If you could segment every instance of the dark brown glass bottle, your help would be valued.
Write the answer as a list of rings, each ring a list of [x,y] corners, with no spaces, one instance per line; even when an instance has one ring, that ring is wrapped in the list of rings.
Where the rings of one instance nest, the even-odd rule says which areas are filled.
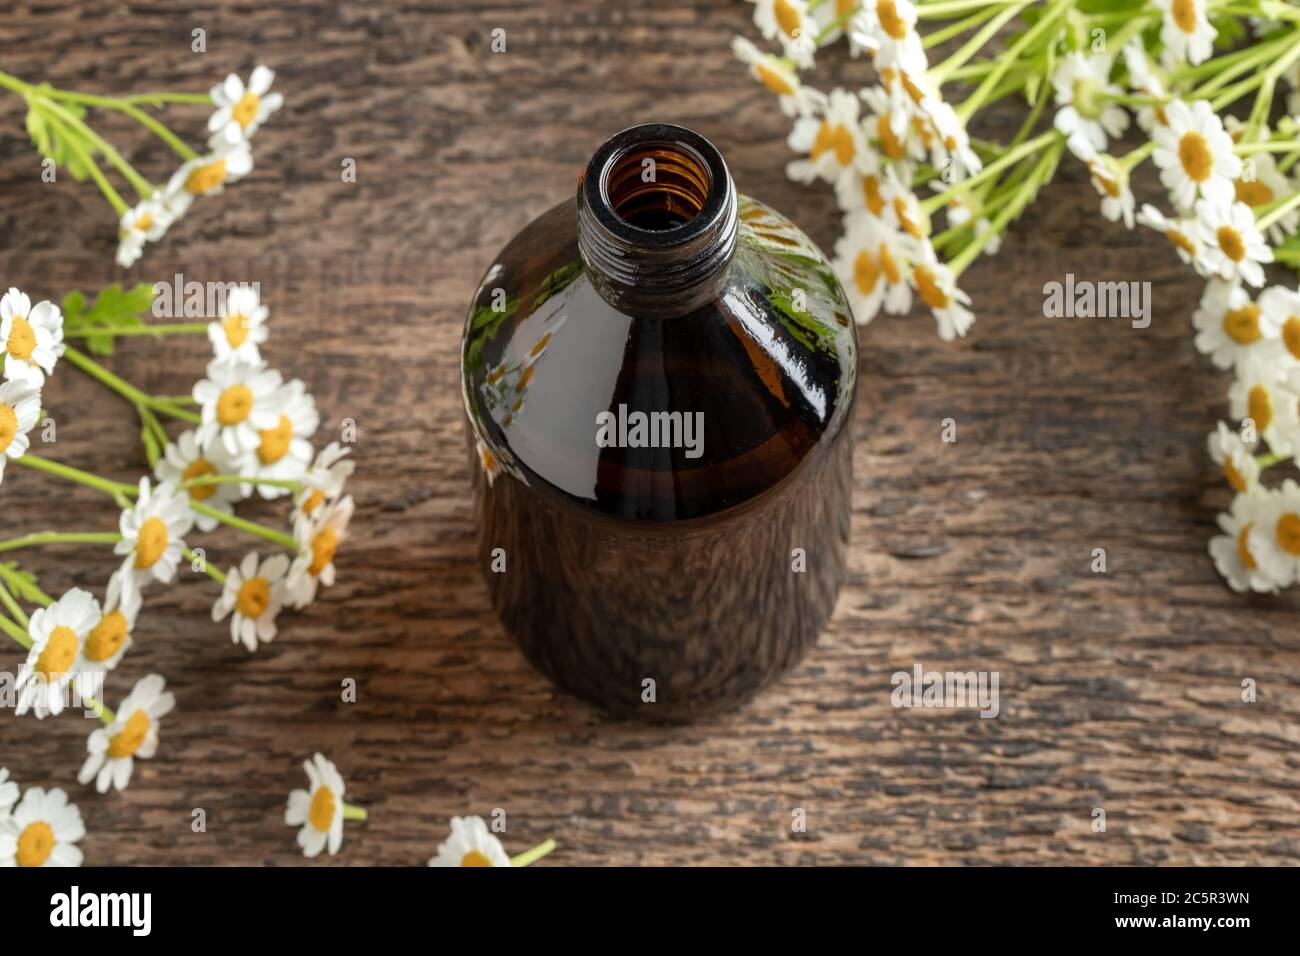
[[[844,574],[850,515],[852,410],[856,381],[856,333],[842,289],[824,257],[805,235],[777,212],[737,194],[721,154],[704,138],[680,126],[633,126],[604,143],[591,159],[576,195],[533,221],[502,250],[477,289],[463,338],[462,387],[469,424],[481,558],[495,608],[530,660],[560,687],[616,713],[672,722],[733,706],[799,661],[831,614]]]

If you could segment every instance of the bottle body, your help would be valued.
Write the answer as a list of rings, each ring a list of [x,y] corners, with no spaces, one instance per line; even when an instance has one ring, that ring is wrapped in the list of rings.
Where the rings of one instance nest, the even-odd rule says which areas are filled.
[[[641,295],[656,282],[625,278],[638,266],[635,252],[609,266],[581,242],[586,208],[581,194],[535,220],[504,249],[479,286],[463,338],[462,387],[468,419],[481,559],[495,610],[529,659],[560,687],[615,713],[671,722],[735,706],[799,660],[831,614],[845,571],[851,489],[851,420],[856,381],[856,334],[842,290],[820,252],[788,220],[757,202],[733,196],[729,222],[703,238],[687,267],[650,262],[672,294]],[[681,194],[636,194],[636,214],[659,202],[648,220],[668,234],[704,229],[697,216],[681,227]],[[711,183],[699,190],[700,203],[720,189],[716,162]],[[659,163],[672,185],[671,156]],[[734,244],[721,256],[717,235]]]

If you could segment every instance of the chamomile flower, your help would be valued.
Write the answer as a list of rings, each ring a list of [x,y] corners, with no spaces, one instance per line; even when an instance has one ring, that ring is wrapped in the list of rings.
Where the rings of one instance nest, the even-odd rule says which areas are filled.
[[[482,440],[482,439],[475,437],[477,459],[490,488],[504,470],[502,463],[492,449]]]
[[[1193,324],[1197,331],[1195,342],[1197,349],[1208,355],[1218,368],[1228,369],[1251,354],[1260,355],[1269,346],[1262,320],[1262,309],[1251,300],[1249,293],[1238,284],[1212,278],[1206,284],[1198,309],[1193,313]]]
[[[1207,440],[1207,447],[1212,459],[1220,467],[1227,482],[1238,493],[1244,492],[1257,482],[1260,471],[1259,465],[1251,448],[1247,446],[1238,433],[1231,430],[1224,422],[1220,421],[1215,432],[1210,433]]]
[[[0,452],[0,479],[3,479],[4,465],[8,458],[19,459],[27,452],[30,443],[27,434],[35,425],[40,413],[40,391],[21,382],[7,381],[0,385]]]
[[[1134,93],[1151,99],[1164,100],[1167,96],[1166,87],[1156,69],[1150,62],[1140,40],[1134,39],[1124,46],[1123,53],[1129,76],[1129,85]],[[1158,125],[1167,125],[1167,119],[1162,105],[1143,105],[1137,109],[1137,121],[1140,128],[1149,134]]]
[[[307,393],[303,382],[296,379],[283,385],[278,402],[280,408],[279,420],[273,427],[259,431],[260,441],[249,461],[251,465],[250,474],[266,481],[297,481],[305,475],[312,463],[313,449],[309,440],[319,426],[319,415],[313,397]],[[258,492],[267,500],[290,493],[290,489],[273,484],[255,483]]]
[[[77,867],[83,863],[83,853],[75,844],[86,834],[79,808],[68,801],[66,792],[58,787],[47,791],[37,786],[26,790],[10,816],[0,818],[0,867]]]
[[[1300,425],[1300,417],[1295,396],[1283,385],[1279,363],[1264,357],[1247,359],[1237,364],[1235,380],[1228,390],[1230,416],[1237,421],[1251,420],[1253,433],[1267,441],[1270,450],[1276,453],[1289,454],[1293,453],[1293,440]]]
[[[956,112],[948,103],[938,100],[930,103],[928,107],[929,118],[935,133],[935,141],[931,148],[931,163],[937,170],[950,169],[953,181],[963,179],[982,170],[982,162],[971,147],[967,132]]]
[[[1217,522],[1224,534],[1213,537],[1209,543],[1208,550],[1217,570],[1233,590],[1240,593],[1251,591],[1267,593],[1277,592],[1279,585],[1260,566],[1256,557],[1257,550],[1262,550],[1251,540],[1256,528],[1263,529],[1261,521],[1268,494],[1259,484],[1253,484],[1246,492],[1240,493],[1233,500],[1230,512],[1218,514]]]
[[[1300,485],[1288,478],[1280,487],[1266,494],[1257,519],[1247,537],[1250,551],[1261,572],[1282,587],[1290,586],[1300,578]]]
[[[959,227],[970,224],[974,235],[978,236],[991,226],[991,221],[983,214],[983,210],[977,199],[968,192],[951,197],[945,206],[945,213],[949,227]],[[990,234],[982,250],[982,255],[994,255],[1001,249],[1001,237],[996,234]],[[934,183],[930,186],[936,193],[942,191],[944,187],[942,183]]]
[[[178,492],[170,482],[163,482],[152,488],[148,477],[141,477],[136,505],[122,512],[119,523],[122,540],[115,545],[115,553],[126,556],[123,566],[130,572],[123,576],[123,588],[137,592],[152,579],[166,584],[172,582],[186,545],[183,537],[193,528],[193,517],[187,496]]]
[[[98,793],[106,793],[110,785],[120,791],[130,782],[135,759],[149,759],[155,754],[158,746],[160,720],[173,710],[175,703],[173,694],[165,691],[165,681],[159,674],[150,674],[138,681],[128,696],[116,710],[115,719],[108,727],[94,730],[87,740],[88,756],[78,774],[78,782],[84,785],[93,780]]]
[[[864,212],[876,218],[884,218],[890,199],[884,178],[878,173],[869,173],[865,174],[854,171],[839,178],[835,185],[835,191],[840,208],[846,213],[851,214]]]
[[[910,173],[913,163],[925,159],[927,150],[938,142],[931,130],[928,115],[921,114],[909,98],[888,95],[881,86],[861,90],[859,95],[871,113],[863,122],[863,131],[878,153],[898,166],[906,177]],[[874,171],[875,154],[869,154],[865,171]]]
[[[888,313],[899,314],[909,311],[912,301],[912,291],[908,283],[909,257],[899,234],[880,220],[865,214],[848,216],[846,233],[836,242],[833,266],[845,289],[856,321],[861,325],[869,323],[883,306]]]
[[[30,617],[27,630],[32,642],[27,658],[19,672],[15,684],[17,692],[16,715],[24,715],[30,708],[39,720],[49,714],[57,715],[63,710],[64,691],[82,664],[84,640],[101,617],[98,603],[90,593],[74,587],[48,607],[36,609]]]
[[[860,9],[850,22],[849,31],[852,42],[859,47],[871,51],[874,64],[879,68],[892,66],[922,74],[928,65],[922,42],[916,30],[917,10],[910,0],[860,0]]]
[[[106,590],[104,606],[97,621],[87,635],[82,647],[82,660],[78,669],[80,673],[98,674],[113,670],[133,643],[131,635],[142,604],[138,590],[124,583],[130,573],[129,569],[121,568],[110,577]]]
[[[804,116],[796,120],[788,139],[789,148],[799,153],[807,154],[807,158],[792,161],[787,166],[787,173],[792,180],[806,183],[818,178],[834,183],[840,175],[854,169],[865,171],[870,160],[859,120],[859,98],[840,88],[831,92],[822,116]]]
[[[1203,257],[1203,250],[1196,221],[1192,219],[1170,219],[1152,205],[1145,203],[1137,217],[1138,222],[1164,235],[1173,247],[1184,263],[1192,265],[1202,275],[1207,274],[1208,268]]]
[[[222,317],[208,325],[208,334],[216,359],[226,361],[241,361],[259,365],[262,361],[259,348],[268,338],[269,331],[265,324],[269,314],[268,308],[261,304],[258,290],[253,286],[239,285],[226,297]]]
[[[301,523],[314,520],[322,507],[336,500],[342,494],[346,481],[352,475],[356,463],[344,459],[352,449],[338,442],[332,442],[317,454],[316,458],[302,482],[302,488],[295,496],[295,505],[291,520],[296,528]]]
[[[33,306],[28,296],[15,288],[10,288],[0,299],[0,339],[4,344],[4,375],[7,380],[38,389],[44,385],[46,375],[52,373],[59,357],[63,355],[65,348],[63,338],[63,316],[59,307],[48,301],[42,301]]]
[[[450,836],[439,845],[436,855],[427,864],[432,867],[511,867],[511,862],[499,839],[491,833],[484,820],[477,816],[453,817],[450,822]]]
[[[822,37],[823,45],[833,44],[843,36],[846,25],[859,6],[859,0],[826,0],[811,7],[809,11],[816,22],[817,36]],[[850,43],[851,55],[857,56],[861,49]]]
[[[1056,129],[1067,136],[1070,150],[1084,159],[1093,152],[1106,150],[1110,137],[1117,137],[1127,129],[1129,122],[1127,112],[1104,96],[1108,94],[1120,94],[1120,90],[1108,81],[1111,65],[1110,56],[1100,53],[1087,55],[1076,51],[1065,56],[1056,68],[1052,78],[1058,108],[1054,122]]]
[[[810,115],[824,107],[826,98],[820,91],[802,84],[796,71],[779,58],[761,51],[747,39],[738,36],[733,39],[732,46],[733,53],[748,66],[750,74],[778,97],[779,104],[784,114],[790,117]]]
[[[1292,194],[1296,188],[1278,169],[1274,157],[1265,151],[1253,155],[1243,162],[1242,173],[1233,183],[1235,198],[1255,210]],[[1300,226],[1300,210],[1292,209],[1269,227],[1268,235],[1274,244],[1280,244]]]
[[[1210,56],[1217,31],[1209,22],[1207,14],[1207,0],[1153,0],[1154,4],[1164,13],[1160,34],[1166,62],[1171,65],[1184,61],[1194,65],[1202,62]]]
[[[931,310],[937,323],[940,338],[948,342],[965,335],[974,321],[974,316],[966,307],[972,301],[956,284],[956,279],[948,265],[939,261],[927,242],[911,266],[911,281],[921,299]]]
[[[884,178],[884,190],[888,203],[883,217],[886,222],[917,243],[927,242],[933,226],[914,192],[899,180],[893,169],[888,169]]]
[[[204,443],[214,435],[218,436],[231,459],[245,460],[257,450],[262,440],[262,432],[277,427],[281,414],[282,378],[279,372],[248,361],[214,361],[207,366],[206,378],[194,385],[193,397],[201,407],[201,426],[198,433],[199,440]]]
[[[1130,187],[1128,171],[1113,157],[1105,153],[1097,153],[1085,161],[1090,173],[1091,181],[1101,198],[1101,210],[1104,217],[1113,222],[1122,220],[1127,229],[1133,229],[1135,222],[1135,199]]]
[[[18,801],[20,793],[18,785],[9,780],[9,772],[6,768],[0,767],[0,817],[7,815]]]
[[[1183,212],[1191,211],[1198,197],[1227,200],[1233,197],[1233,180],[1241,174],[1241,159],[1235,155],[1233,143],[1221,120],[1206,100],[1196,100],[1190,106],[1180,100],[1173,100],[1163,109],[1167,124],[1158,126],[1151,132],[1155,148],[1152,159],[1161,170],[1160,178],[1178,209]]]
[[[1256,227],[1254,215],[1245,203],[1200,200],[1196,207],[1199,234],[1203,250],[1203,259],[1210,272],[1228,280],[1242,280],[1254,286],[1263,286],[1265,279],[1262,264],[1273,261],[1273,253]]]
[[[231,614],[231,631],[232,643],[242,643],[249,652],[255,651],[260,643],[270,643],[277,634],[276,618],[285,604],[285,576],[291,562],[285,554],[276,554],[261,562],[256,552],[249,552],[239,566],[228,570],[222,593],[211,610],[214,623]]]
[[[234,144],[248,140],[271,114],[283,105],[283,96],[277,92],[269,92],[275,75],[272,70],[263,65],[254,67],[246,86],[237,74],[229,73],[224,82],[213,87],[209,95],[217,108],[209,119],[208,128],[212,136],[211,145]]]
[[[164,192],[156,192],[152,197],[144,199],[121,216],[119,227],[119,243],[116,259],[117,264],[123,268],[130,268],[140,257],[146,242],[157,242],[163,237],[173,220],[172,214],[166,205]]]
[[[801,69],[814,65],[815,39],[819,31],[816,22],[808,11],[806,0],[749,0],[755,4],[754,21],[766,41],[780,41],[785,55],[793,59]]]
[[[217,435],[212,435],[204,442],[200,442],[196,430],[185,430],[175,441],[168,444],[154,468],[155,476],[159,482],[167,482],[188,496],[189,500],[226,515],[233,514],[233,504],[243,497],[241,485],[235,482],[198,484],[185,488],[185,483],[197,479],[219,476],[236,476],[240,474],[239,463],[231,458]],[[208,533],[218,527],[219,519],[203,514],[195,513],[194,523],[201,532]]]
[[[173,174],[165,190],[165,202],[169,213],[174,220],[184,214],[196,197],[204,195],[219,195],[223,190],[225,185],[236,182],[251,171],[253,167],[251,150],[245,141],[237,144],[220,146],[211,153],[186,162]]]
[[[285,815],[286,825],[300,827],[296,842],[307,858],[313,858],[327,847],[330,855],[335,854],[341,845],[343,833],[345,784],[335,765],[317,752],[311,759],[304,761],[303,766],[309,781],[309,790],[295,789],[289,795]]]
[[[1275,330],[1283,349],[1292,360],[1300,361],[1300,292],[1280,286],[1267,288],[1257,299],[1263,316],[1263,323],[1266,328]]]
[[[299,550],[289,569],[285,583],[285,600],[296,608],[303,608],[314,600],[318,586],[332,586],[335,580],[336,572],[333,560],[338,547],[346,537],[348,526],[354,511],[353,499],[348,496],[324,507],[316,520],[300,523],[294,528]]]

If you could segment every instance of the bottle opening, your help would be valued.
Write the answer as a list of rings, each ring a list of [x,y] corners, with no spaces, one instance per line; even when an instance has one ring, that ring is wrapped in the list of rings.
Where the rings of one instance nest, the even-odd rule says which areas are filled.
[[[658,232],[670,230],[690,223],[705,208],[712,186],[712,179],[706,159],[685,143],[654,142],[636,145],[626,150],[607,167],[604,190],[610,206],[619,218],[635,228]]]

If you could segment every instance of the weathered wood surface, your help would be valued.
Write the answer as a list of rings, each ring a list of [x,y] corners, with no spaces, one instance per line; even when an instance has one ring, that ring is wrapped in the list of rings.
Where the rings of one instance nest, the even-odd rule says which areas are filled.
[[[670,730],[613,722],[556,693],[529,667],[493,618],[477,568],[457,385],[457,348],[466,300],[493,253],[526,222],[569,192],[591,149],[630,123],[662,118],[694,126],[721,146],[742,189],[790,214],[824,247],[838,235],[833,195],[785,181],[787,122],[726,51],[732,33],[753,34],[742,2],[611,3],[607,0],[213,5],[10,1],[0,6],[4,69],[91,90],[205,89],[228,70],[272,63],[289,105],[256,136],[254,174],[218,199],[205,201],[130,276],[259,281],[273,314],[269,361],[310,383],[330,431],[348,416],[358,422],[355,533],[341,554],[339,584],[252,658],[208,619],[215,588],[191,577],[151,599],[131,653],[108,685],[111,704],[144,672],[164,673],[179,699],[156,759],[140,764],[126,793],[102,797],[75,783],[90,721],[0,719],[0,761],[23,783],[67,787],[86,815],[89,863],[291,864],[301,860],[282,815],[287,792],[303,784],[300,760],[318,748],[336,761],[370,822],[350,825],[337,863],[423,864],[456,814],[507,810],[511,852],[555,836],[554,864],[969,863],[1295,863],[1300,860],[1300,650],[1295,597],[1242,599],[1219,582],[1205,549],[1226,494],[1204,452],[1204,436],[1223,407],[1224,379],[1193,351],[1189,327],[1200,285],[1162,244],[1102,221],[1093,190],[1074,165],[1018,225],[1004,252],[963,277],[980,319],[966,342],[942,345],[927,316],[878,319],[863,337],[850,586],[817,650],[780,686],[734,715]],[[42,184],[15,97],[0,98],[0,280],[42,298],[113,281],[114,224],[90,185]],[[129,480],[143,469],[130,409],[66,367],[47,391],[62,460]],[[102,496],[11,466],[3,479],[5,531],[111,529],[117,515]],[[1043,319],[1041,284],[1069,273],[1098,280],[1152,280],[1156,319],[1144,332],[1115,321]],[[892,709],[889,674],[920,661],[929,668],[1000,671],[1002,715]],[[206,360],[206,340],[131,341],[111,362],[126,377],[158,393],[187,392]],[[65,547],[20,553],[50,590],[101,585],[113,564],[102,550]],[[129,132],[130,156],[159,179],[173,164],[164,147]],[[224,565],[238,559],[247,541],[222,532],[208,542]],[[821,71],[860,86],[866,68],[837,56]],[[1090,573],[1092,548],[1108,549],[1109,574]],[[208,30],[208,54],[188,52],[193,27]],[[179,123],[198,136],[207,112],[191,108]],[[358,680],[359,702],[340,703],[343,678]],[[1242,678],[1258,681],[1259,702],[1240,702]],[[958,443],[939,441],[944,417],[957,419]],[[507,30],[508,52],[489,52],[494,27]],[[340,182],[343,158],[357,159],[358,182]],[[791,834],[792,809],[807,811],[807,834]],[[194,807],[207,809],[207,832],[190,831]],[[1108,832],[1091,832],[1093,808],[1106,809]],[[1138,198],[1159,193],[1148,175]]]

